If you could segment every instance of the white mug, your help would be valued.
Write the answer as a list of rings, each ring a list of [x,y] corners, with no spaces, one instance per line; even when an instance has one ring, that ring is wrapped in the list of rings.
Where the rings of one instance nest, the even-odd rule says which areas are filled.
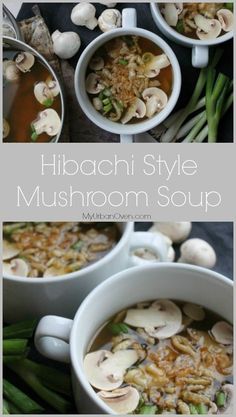
[[[227,33],[214,39],[204,40],[192,39],[179,33],[167,23],[162,14],[159,7],[157,3],[151,3],[150,5],[153,18],[157,26],[164,35],[169,39],[181,45],[187,46],[192,48],[192,63],[193,67],[199,68],[203,68],[208,65],[209,57],[209,47],[213,46],[218,45],[232,38],[233,36],[233,31]]]
[[[79,308],[73,321],[60,317],[46,316],[39,322],[35,335],[35,344],[40,353],[49,358],[64,362],[71,363],[74,396],[79,413],[88,414],[115,414],[97,395],[87,380],[83,367],[84,357],[92,340],[100,327],[115,314],[122,310],[139,302],[165,298],[191,302],[199,304],[218,314],[227,321],[233,323],[233,282],[218,273],[203,268],[182,264],[160,263],[153,265],[131,268],[117,274],[105,281],[92,291]]]
[[[46,314],[57,314],[72,318],[77,310],[78,306],[88,294],[91,291],[99,284],[113,274],[126,268],[137,264],[139,259],[132,254],[135,249],[144,247],[152,251],[156,256],[157,261],[165,261],[167,258],[167,246],[162,236],[157,234],[146,232],[133,232],[134,227],[133,223],[117,223],[121,235],[120,239],[113,249],[101,259],[90,265],[78,271],[61,276],[44,278],[33,278],[13,276],[3,276],[3,304],[4,320],[9,323],[18,320],[23,320],[28,318],[41,317]]]
[[[121,143],[132,143],[134,139],[134,135],[148,131],[162,122],[166,119],[173,109],[179,97],[181,85],[181,74],[178,61],[174,53],[165,41],[152,32],[136,27],[137,23],[136,9],[129,8],[122,11],[122,28],[116,29],[105,33],[99,36],[89,44],[81,55],[76,67],[74,83],[77,99],[82,109],[88,118],[100,128],[120,135]],[[159,46],[167,56],[172,66],[173,74],[173,84],[172,91],[166,106],[162,111],[151,118],[137,123],[124,125],[118,122],[114,122],[101,115],[93,106],[86,91],[85,84],[86,73],[89,62],[96,51],[105,43],[114,38],[126,35],[134,35],[146,38]]]

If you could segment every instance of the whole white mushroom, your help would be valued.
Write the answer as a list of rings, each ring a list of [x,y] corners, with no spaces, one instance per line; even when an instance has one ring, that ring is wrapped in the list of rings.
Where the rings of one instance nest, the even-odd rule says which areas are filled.
[[[110,30],[117,29],[115,28],[121,27],[121,23],[122,17],[121,19],[121,14],[118,10],[114,9],[108,9],[104,11],[101,14],[98,19],[98,23],[99,27],[102,32],[106,32]]]
[[[215,266],[216,260],[216,254],[212,246],[207,242],[201,239],[197,238],[193,238],[187,240],[181,245],[180,250],[181,255],[177,262],[179,262],[201,266],[207,268],[211,268]]]
[[[75,32],[70,31],[61,33],[58,29],[52,35],[53,46],[54,52],[59,58],[64,59],[69,59],[73,57],[78,51],[81,45],[81,41],[79,35]]]
[[[155,222],[153,226],[153,231],[155,230],[160,232],[167,236],[171,239],[173,243],[179,243],[184,241],[189,235],[191,231],[192,226],[191,222]]]
[[[110,1],[108,0],[102,0],[104,1],[100,1],[99,3],[106,6],[106,7],[110,8],[114,8],[115,7],[117,3],[108,2]]]
[[[89,3],[85,2],[81,2],[75,6],[72,10],[71,15],[71,19],[74,24],[78,26],[84,26],[91,30],[92,30],[97,26],[98,22],[95,16],[96,14],[96,10],[95,6]]]

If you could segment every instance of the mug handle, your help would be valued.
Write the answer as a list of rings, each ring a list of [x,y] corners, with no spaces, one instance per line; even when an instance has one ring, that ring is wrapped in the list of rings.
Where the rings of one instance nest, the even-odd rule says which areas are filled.
[[[203,68],[207,66],[208,65],[209,57],[209,47],[207,46],[201,46],[197,45],[192,48],[192,63],[193,67],[198,68]]]
[[[122,27],[126,29],[131,28],[137,27],[137,13],[135,9],[133,8],[126,8],[122,10]],[[124,134],[120,134],[120,143],[124,144],[128,144],[133,143],[134,139],[133,135]]]
[[[163,262],[167,261],[168,250],[168,246],[165,240],[161,235],[157,233],[147,232],[133,232],[131,239],[130,247],[129,262],[129,266],[137,266],[149,263],[159,262]],[[157,260],[146,260],[134,255],[134,251],[141,248],[148,249],[156,256]]]
[[[60,362],[66,363],[70,363],[70,357],[69,338],[73,323],[73,320],[57,316],[49,315],[44,317],[40,320],[36,329],[34,340],[35,346],[38,351],[44,356],[50,359],[56,360]]]

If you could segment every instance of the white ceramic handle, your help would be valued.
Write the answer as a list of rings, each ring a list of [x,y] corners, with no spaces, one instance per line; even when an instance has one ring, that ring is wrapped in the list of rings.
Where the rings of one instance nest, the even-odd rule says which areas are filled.
[[[121,134],[120,137],[120,143],[124,144],[128,144],[133,143],[134,139],[134,136],[133,135],[125,134]]]
[[[40,353],[50,359],[56,360],[61,362],[68,363],[70,362],[70,358],[69,339],[72,326],[74,320],[67,319],[62,317],[49,315],[44,317],[40,320],[36,330],[34,341],[37,349]]]
[[[207,46],[201,46],[197,45],[192,48],[192,63],[193,67],[199,68],[203,68],[207,66],[208,65],[209,57],[209,47]]]
[[[129,266],[136,266],[156,262],[163,262],[167,260],[167,245],[163,237],[159,234],[154,233],[150,232],[134,232],[131,239],[130,249]],[[149,250],[155,255],[157,259],[155,261],[151,260],[146,260],[138,256],[134,256],[134,251],[141,248],[144,248]]]
[[[132,28],[137,27],[137,13],[135,9],[133,8],[124,8],[122,12],[122,27],[125,28]]]

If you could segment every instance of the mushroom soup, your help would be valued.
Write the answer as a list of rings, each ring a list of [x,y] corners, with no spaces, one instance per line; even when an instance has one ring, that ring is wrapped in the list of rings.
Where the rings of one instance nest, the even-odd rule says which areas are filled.
[[[168,24],[179,33],[190,38],[204,40],[211,40],[233,30],[234,21],[233,10],[233,3],[181,3],[164,3],[159,6],[162,14]]]
[[[123,124],[132,123],[136,123],[152,117],[163,109],[166,105],[172,90],[172,84],[173,80],[172,67],[166,54],[155,44],[151,41],[142,37],[127,35],[128,36],[118,37],[106,43],[97,51],[90,61],[87,72],[86,83],[86,89],[88,94],[95,109],[100,112],[103,116],[114,122],[120,122]]]
[[[97,261],[106,255],[116,244],[120,238],[120,231],[115,223],[50,222],[27,223],[4,223],[3,228],[3,275],[14,275],[24,277],[50,277],[62,275],[77,271]]]
[[[89,382],[103,401],[118,414],[132,413],[137,414],[228,414],[233,413],[233,383],[232,379],[233,363],[233,330],[232,326],[214,313],[198,305],[190,303],[162,299],[152,302],[140,303],[119,313],[103,325],[91,342],[84,360],[84,371]]]
[[[58,135],[61,129],[61,109],[60,90],[57,81],[53,79],[49,71],[38,58],[31,53],[4,48],[3,73],[3,142],[48,142]]]

